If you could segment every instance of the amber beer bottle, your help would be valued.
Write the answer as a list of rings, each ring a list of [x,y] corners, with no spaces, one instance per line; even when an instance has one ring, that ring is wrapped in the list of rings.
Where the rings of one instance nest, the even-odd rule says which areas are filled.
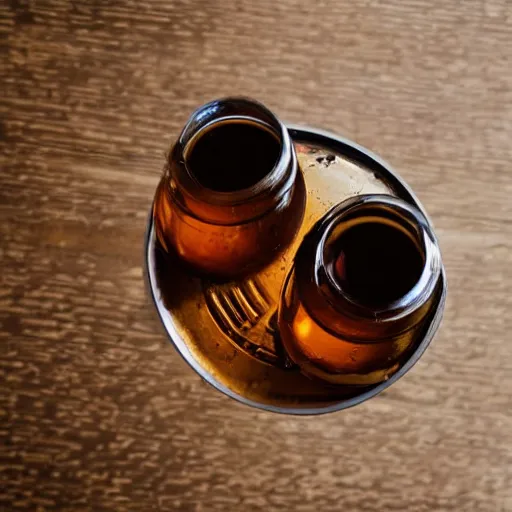
[[[171,150],[165,172],[157,191],[154,204],[154,216],[157,235],[161,244],[168,249],[173,249],[188,265],[191,270],[225,278],[246,274],[270,261],[293,237],[301,222],[304,198],[297,175],[297,160],[288,131],[263,105],[240,98],[210,103],[199,109],[192,115],[178,140]]]
[[[281,303],[279,323],[282,340],[291,358],[307,373],[334,383],[351,384],[374,384],[386,379],[398,369],[403,356],[412,345],[418,329],[431,311],[439,289],[441,262],[439,251],[429,227],[418,210],[398,199],[387,196],[374,195],[358,197],[345,201],[322,218],[305,238],[295,258],[294,270],[287,279]]]
[[[440,252],[431,224],[407,186],[375,156],[349,142],[314,130],[287,129],[265,106],[247,98],[229,98],[208,103],[194,112],[171,150],[154,201],[147,249],[150,290],[161,319],[173,343],[189,363],[209,382],[229,395],[251,405],[281,412],[316,413],[344,408],[371,397],[408,370],[425,349],[439,324],[445,299],[445,281]],[[158,263],[157,247],[163,248],[171,259]]]

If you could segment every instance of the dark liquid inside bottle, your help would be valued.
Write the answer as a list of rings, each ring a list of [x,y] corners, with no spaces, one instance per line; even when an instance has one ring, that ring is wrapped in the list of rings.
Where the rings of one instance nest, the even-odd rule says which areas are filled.
[[[383,307],[399,299],[409,292],[419,280],[423,267],[423,258],[415,243],[406,233],[395,227],[380,222],[367,222],[353,226],[343,233],[337,242],[334,252],[334,274],[343,292],[361,305],[371,307]]]
[[[217,192],[230,192],[246,189],[254,185],[264,178],[274,167],[280,155],[280,145],[278,140],[269,129],[251,122],[235,120],[215,125],[198,136],[197,140],[189,151],[186,157],[186,164],[189,171],[202,186]]]

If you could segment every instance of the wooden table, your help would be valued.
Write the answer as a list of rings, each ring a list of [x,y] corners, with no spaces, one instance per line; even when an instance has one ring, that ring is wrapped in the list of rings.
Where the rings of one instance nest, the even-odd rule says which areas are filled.
[[[512,12],[509,0],[297,1],[175,1],[75,2],[53,0],[1,3],[2,45],[0,223],[0,510],[129,511],[415,511],[512,511]],[[443,328],[421,362],[403,379],[380,396],[354,409],[322,417],[302,418],[275,415],[240,406],[203,384],[166,342],[145,293],[142,278],[142,242],[146,218],[167,149],[192,109],[208,100],[230,94],[249,95],[266,103],[284,120],[324,127],[359,142],[387,159],[415,189],[437,226],[448,274],[449,297]]]

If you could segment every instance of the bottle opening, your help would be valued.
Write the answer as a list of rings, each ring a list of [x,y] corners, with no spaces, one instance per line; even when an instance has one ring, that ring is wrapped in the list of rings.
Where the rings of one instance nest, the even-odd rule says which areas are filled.
[[[234,120],[222,120],[206,127],[198,133],[190,143],[190,148],[186,153],[186,165],[189,172],[192,176],[201,186],[216,192],[233,192],[247,189],[255,185],[273,171],[280,157],[281,147],[278,137],[266,125],[253,121],[236,119]]]
[[[343,293],[363,306],[373,308],[383,307],[402,298],[416,285],[422,274],[424,263],[423,256],[418,246],[412,237],[397,226],[382,222],[371,221],[367,222],[363,221],[349,228],[341,234],[333,248],[333,271],[334,277]]]

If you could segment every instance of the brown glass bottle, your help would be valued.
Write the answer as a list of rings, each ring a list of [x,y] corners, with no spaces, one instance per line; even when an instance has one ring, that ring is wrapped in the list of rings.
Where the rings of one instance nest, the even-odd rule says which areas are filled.
[[[154,217],[157,235],[164,248],[174,250],[194,271],[223,278],[246,274],[272,260],[278,252],[284,249],[292,239],[301,222],[304,205],[304,189],[301,176],[297,172],[297,159],[288,132],[272,113],[261,104],[241,98],[229,98],[207,104],[193,114],[170,152],[166,169],[155,196]]]
[[[327,213],[306,236],[295,258],[294,269],[287,279],[280,304],[279,326],[283,342],[289,355],[306,373],[337,384],[374,384],[385,380],[397,370],[425,320],[429,315],[438,296],[441,272],[441,259],[435,239],[421,212],[403,201],[389,196],[371,195],[349,199]]]

